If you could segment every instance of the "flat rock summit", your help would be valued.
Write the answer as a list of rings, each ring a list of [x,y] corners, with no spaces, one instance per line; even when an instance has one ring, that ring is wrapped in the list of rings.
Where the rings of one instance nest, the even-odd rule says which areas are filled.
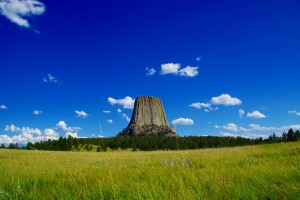
[[[135,100],[134,108],[131,119],[128,126],[123,131],[118,134],[121,136],[148,136],[152,135],[165,136],[175,136],[176,134],[173,128],[168,124],[164,110],[162,102],[159,98],[151,96],[138,96]]]

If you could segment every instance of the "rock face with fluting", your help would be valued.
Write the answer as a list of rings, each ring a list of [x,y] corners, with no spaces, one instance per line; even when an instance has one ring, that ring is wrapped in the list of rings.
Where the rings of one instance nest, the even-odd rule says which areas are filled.
[[[119,133],[119,135],[127,135],[131,136],[146,135],[168,135],[168,136],[172,135],[176,136],[174,129],[168,124],[162,103],[162,101],[158,98],[150,96],[138,96],[135,100],[134,108],[130,122],[126,129]]]

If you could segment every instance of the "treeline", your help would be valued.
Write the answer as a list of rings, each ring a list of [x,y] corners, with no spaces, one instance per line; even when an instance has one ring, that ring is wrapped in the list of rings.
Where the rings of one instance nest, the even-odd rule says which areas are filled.
[[[19,143],[10,143],[7,147],[3,144],[1,144],[0,149],[6,149],[4,148],[11,149],[20,149],[21,147],[17,144]]]
[[[175,137],[148,136],[134,137],[122,136],[106,138],[74,138],[70,137],[66,138],[61,137],[57,140],[42,141],[34,143],[29,142],[24,148],[30,150],[40,150],[63,151],[69,151],[83,149],[90,152],[93,148],[93,145],[97,146],[97,151],[105,151],[109,148],[113,150],[120,149],[127,149],[147,151],[162,150],[175,150],[198,149],[207,148],[230,147],[250,145],[264,144],[284,142],[295,141],[300,141],[300,133],[298,129],[295,133],[291,128],[287,133],[283,132],[281,136],[278,136],[274,133],[266,139],[260,138],[253,139],[240,137],[229,137],[207,136],[197,136]],[[10,144],[7,148],[15,149],[20,148],[18,144]],[[4,145],[2,144],[0,148],[6,148]]]

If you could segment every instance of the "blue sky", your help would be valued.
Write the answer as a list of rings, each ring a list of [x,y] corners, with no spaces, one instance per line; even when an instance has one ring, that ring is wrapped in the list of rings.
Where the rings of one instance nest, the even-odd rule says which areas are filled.
[[[131,116],[134,97],[141,95],[157,96],[162,99],[169,123],[176,127],[177,133],[182,136],[189,135],[243,136],[253,138],[286,131],[290,128],[300,129],[300,80],[300,2],[295,0],[279,1],[233,1],[180,1],[70,1],[0,0],[0,83],[1,87],[0,100],[0,143],[37,141],[69,135],[80,137],[96,137],[100,134],[99,127],[100,122],[105,137],[113,136],[126,127]]]

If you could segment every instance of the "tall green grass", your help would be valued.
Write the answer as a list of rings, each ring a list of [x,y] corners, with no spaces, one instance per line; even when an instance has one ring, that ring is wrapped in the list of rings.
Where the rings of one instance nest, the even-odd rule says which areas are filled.
[[[177,151],[135,152],[124,151],[112,152],[57,152],[14,150],[0,150],[0,199],[300,199],[300,142],[230,148]]]

